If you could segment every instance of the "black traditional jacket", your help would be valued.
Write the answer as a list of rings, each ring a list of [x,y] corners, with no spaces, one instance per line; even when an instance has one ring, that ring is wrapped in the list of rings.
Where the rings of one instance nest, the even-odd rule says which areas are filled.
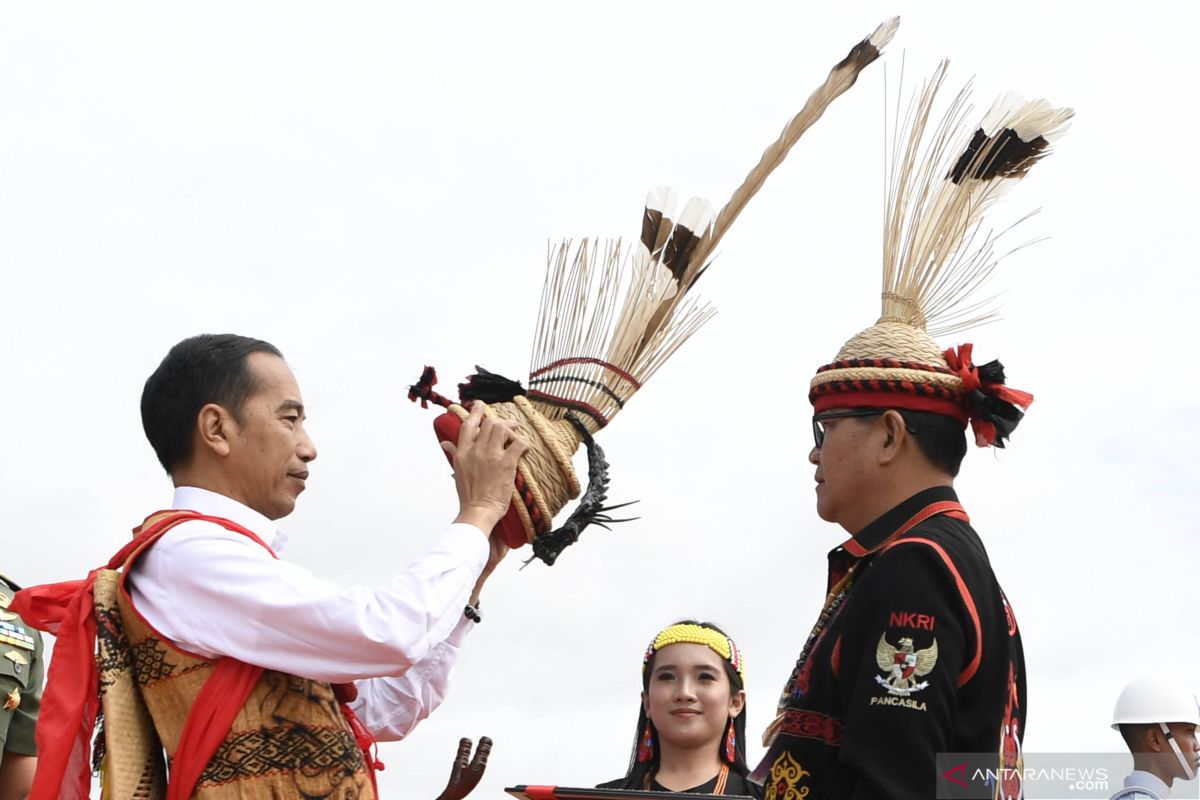
[[[1016,621],[992,570],[985,550],[950,486],[926,489],[883,515],[830,553],[827,602],[781,697],[780,714],[772,726],[774,739],[753,777],[765,783],[767,799],[904,798],[931,800],[948,779],[941,775],[952,760],[937,761],[937,753],[992,753],[998,781],[996,797],[1019,796],[1020,741],[1027,711],[1023,653]]]

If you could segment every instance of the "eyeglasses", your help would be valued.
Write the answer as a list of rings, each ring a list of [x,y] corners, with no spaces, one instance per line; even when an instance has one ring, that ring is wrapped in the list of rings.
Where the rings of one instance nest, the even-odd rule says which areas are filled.
[[[875,416],[884,414],[889,409],[857,408],[823,412],[813,415],[812,420],[813,435],[816,449],[821,449],[825,439],[826,431],[823,422],[827,420],[846,418]]]

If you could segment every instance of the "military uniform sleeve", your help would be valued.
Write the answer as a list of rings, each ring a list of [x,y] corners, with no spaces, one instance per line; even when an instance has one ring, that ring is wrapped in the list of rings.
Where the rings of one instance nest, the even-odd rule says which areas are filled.
[[[877,555],[861,575],[846,610],[845,631],[833,654],[845,724],[839,759],[841,769],[851,772],[852,797],[927,800],[936,795],[936,754],[948,751],[954,740],[958,679],[969,664],[968,650],[975,647],[975,635],[957,580],[938,547],[907,541]]]
[[[6,656],[0,664],[0,742],[0,750],[6,753],[36,757],[37,751],[34,733],[40,704],[40,698],[44,674],[43,641],[37,630],[26,627],[26,631],[35,638],[35,648],[32,652],[7,648],[8,652],[20,653],[26,663],[22,664]]]

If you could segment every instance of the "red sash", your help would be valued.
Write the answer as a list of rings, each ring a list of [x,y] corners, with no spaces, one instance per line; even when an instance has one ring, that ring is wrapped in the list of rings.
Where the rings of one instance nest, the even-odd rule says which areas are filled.
[[[98,569],[120,569],[131,558],[181,522],[196,520],[211,522],[250,538],[277,558],[272,549],[254,533],[226,519],[185,511],[171,511],[149,516],[131,540],[102,567],[91,571],[86,579],[31,587],[16,593],[9,607],[29,624],[57,637],[35,734],[40,755],[29,800],[88,800],[91,770],[91,740],[99,705],[98,675],[95,664],[96,640],[93,589]],[[228,734],[233,721],[263,673],[263,668],[225,657],[216,661],[186,720],[172,764],[167,791],[167,800],[188,800],[205,767]],[[345,703],[341,708],[364,755],[370,778],[375,785],[375,770],[383,767],[370,753],[375,741]]]

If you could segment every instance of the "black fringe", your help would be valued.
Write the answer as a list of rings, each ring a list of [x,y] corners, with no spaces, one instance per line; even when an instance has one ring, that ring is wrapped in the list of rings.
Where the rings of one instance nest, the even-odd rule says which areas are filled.
[[[589,455],[588,486],[577,508],[560,528],[536,537],[531,545],[534,554],[525,564],[537,557],[550,567],[566,547],[577,541],[582,531],[591,523],[609,530],[611,524],[630,521],[637,518],[614,519],[606,513],[630,505],[635,501],[609,506],[604,506],[609,486],[609,465],[602,450],[580,420],[574,414],[568,413],[564,416],[580,433]]]
[[[477,365],[476,374],[469,377],[466,382],[458,385],[460,399],[464,405],[475,400],[480,400],[488,404],[510,402],[516,396],[524,396],[526,391],[519,382],[491,372]]]

